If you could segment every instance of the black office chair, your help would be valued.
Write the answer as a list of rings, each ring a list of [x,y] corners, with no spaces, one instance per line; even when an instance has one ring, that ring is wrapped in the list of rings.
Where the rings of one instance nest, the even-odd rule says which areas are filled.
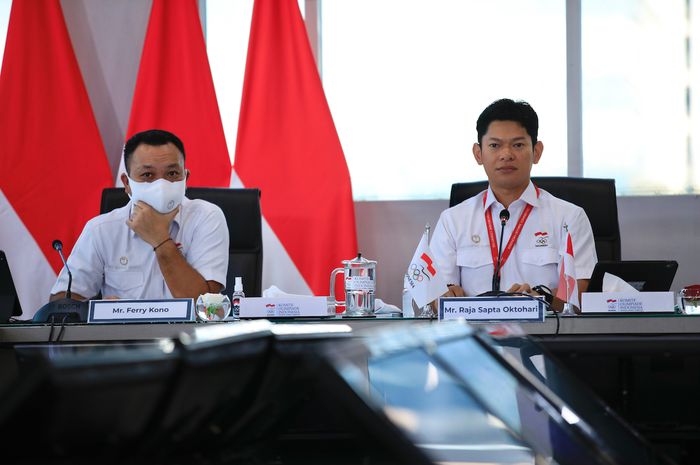
[[[262,269],[263,261],[262,228],[259,189],[241,189],[192,187],[186,189],[186,196],[191,199],[200,199],[208,201],[220,207],[225,215],[229,232],[229,258],[226,287],[225,293],[230,297],[233,290],[236,275],[242,277],[245,295],[249,297],[260,297],[262,290]],[[128,204],[129,199],[123,188],[105,188],[102,194],[100,209],[100,213],[105,213]]]
[[[621,246],[615,183],[614,179],[579,178],[567,177],[532,177],[534,184],[555,196],[579,206],[584,210],[590,220],[593,232],[598,260],[612,260],[619,261],[621,257]],[[488,184],[486,180],[477,182],[457,183],[452,185],[449,206],[454,206],[486,189]]]

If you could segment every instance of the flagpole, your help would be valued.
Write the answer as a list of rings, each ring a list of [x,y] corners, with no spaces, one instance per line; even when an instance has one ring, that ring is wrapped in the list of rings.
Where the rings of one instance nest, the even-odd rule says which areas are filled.
[[[431,302],[422,307],[420,317],[423,318],[432,318],[435,316]],[[430,237],[431,227],[430,223],[426,223],[424,231],[428,245],[430,242]]]
[[[566,283],[566,289],[567,301],[564,302],[563,311],[562,310],[562,315],[570,315],[574,314],[574,310],[573,312],[572,306],[569,302],[569,290],[568,279],[565,279]]]
[[[563,308],[562,315],[574,315],[575,313],[570,302],[570,297],[569,280],[565,275],[565,284],[567,300],[564,304]],[[565,247],[565,255],[569,252]],[[568,227],[567,230],[567,236],[566,240],[568,241]]]

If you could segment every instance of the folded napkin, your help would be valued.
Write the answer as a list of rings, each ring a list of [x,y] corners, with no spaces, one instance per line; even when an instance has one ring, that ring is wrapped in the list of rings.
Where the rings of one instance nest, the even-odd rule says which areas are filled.
[[[299,294],[294,294],[285,292],[280,289],[277,286],[273,285],[262,291],[262,297],[269,298],[292,297],[311,297],[311,295]]]
[[[602,292],[631,292],[636,293],[639,291],[622,279],[612,274],[606,272],[603,277]]]

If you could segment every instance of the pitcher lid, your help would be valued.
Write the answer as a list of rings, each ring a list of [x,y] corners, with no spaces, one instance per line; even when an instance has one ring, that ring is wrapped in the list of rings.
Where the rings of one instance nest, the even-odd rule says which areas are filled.
[[[343,265],[348,265],[352,267],[356,267],[368,265],[372,264],[376,264],[377,262],[373,260],[368,260],[363,257],[362,258],[362,254],[358,252],[358,253],[357,257],[351,260],[344,260],[342,261]]]

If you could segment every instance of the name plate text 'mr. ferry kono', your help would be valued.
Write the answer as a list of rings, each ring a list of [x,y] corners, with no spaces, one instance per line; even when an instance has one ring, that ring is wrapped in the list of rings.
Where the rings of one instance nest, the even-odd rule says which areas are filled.
[[[194,304],[193,299],[160,299],[158,300],[93,300],[89,301],[88,323],[124,323],[135,322],[139,323],[189,321],[194,320]]]

